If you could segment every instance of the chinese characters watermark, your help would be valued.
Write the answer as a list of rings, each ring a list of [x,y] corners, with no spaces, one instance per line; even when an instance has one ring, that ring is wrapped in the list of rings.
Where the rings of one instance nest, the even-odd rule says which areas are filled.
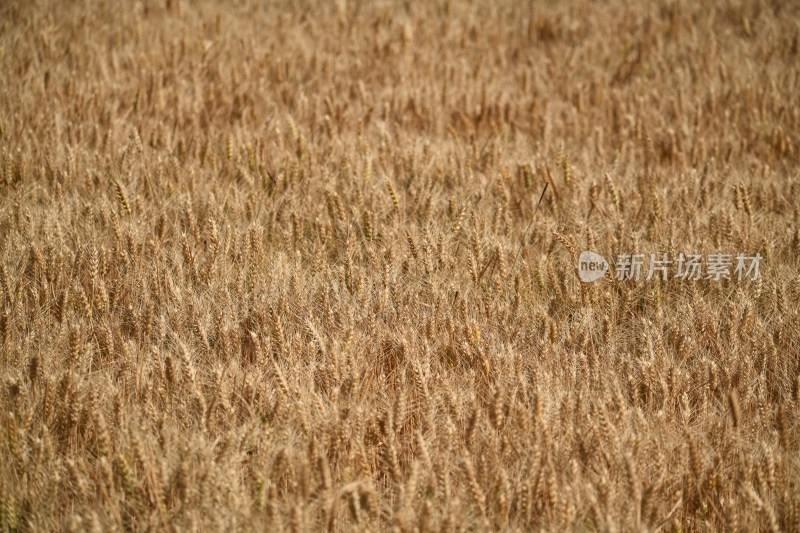
[[[689,281],[706,280],[719,281],[723,280],[756,281],[760,278],[760,265],[762,257],[758,252],[754,255],[717,253],[712,253],[705,255],[679,253],[677,257],[671,257],[667,254],[631,254],[625,253],[617,256],[614,266],[614,278],[620,281],[632,281],[660,279],[665,281],[671,279]],[[590,251],[585,251],[580,254],[578,262],[578,270],[581,281],[592,282],[604,276],[609,269],[609,264],[602,255]]]

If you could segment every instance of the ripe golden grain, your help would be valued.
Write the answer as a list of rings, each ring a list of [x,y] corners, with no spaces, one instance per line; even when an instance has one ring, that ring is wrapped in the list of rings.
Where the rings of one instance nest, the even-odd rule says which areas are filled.
[[[800,193],[800,117],[791,105],[798,92],[798,4],[789,2],[544,2],[322,2],[278,0],[270,10],[254,0],[223,4],[207,1],[84,2],[76,5],[10,0],[0,6],[0,452],[0,530],[260,530],[399,531],[728,530],[800,530],[798,455],[800,228],[795,200]],[[579,282],[574,263],[585,248],[613,262],[618,254],[729,253],[762,254],[760,280],[616,280],[613,270],[592,285]]]

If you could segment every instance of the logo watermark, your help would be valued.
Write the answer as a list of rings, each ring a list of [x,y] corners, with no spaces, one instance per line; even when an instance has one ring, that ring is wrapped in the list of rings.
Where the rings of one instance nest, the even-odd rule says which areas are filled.
[[[674,279],[686,281],[706,280],[719,281],[724,280],[755,281],[759,279],[762,256],[758,253],[754,255],[715,253],[705,255],[680,253],[675,259],[667,254],[632,254],[626,253],[617,255],[614,266],[615,278],[620,281],[633,281],[659,279],[663,280]],[[578,258],[578,271],[581,281],[589,283],[602,278],[609,269],[609,264],[603,256],[593,251],[583,251]]]
[[[580,254],[579,259],[578,270],[581,281],[586,282],[592,282],[603,277],[608,270],[608,264],[604,257],[592,251],[584,251]]]

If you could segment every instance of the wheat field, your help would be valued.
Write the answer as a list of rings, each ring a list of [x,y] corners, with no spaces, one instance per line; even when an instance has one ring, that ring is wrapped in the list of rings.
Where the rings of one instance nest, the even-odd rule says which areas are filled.
[[[509,0],[357,1],[5,0],[0,12],[0,531],[779,531],[800,531],[800,53],[800,3],[780,0],[533,1]],[[586,249],[613,261],[621,254],[744,254],[762,257],[758,279],[618,279],[613,267],[594,284],[579,280],[578,257]]]

